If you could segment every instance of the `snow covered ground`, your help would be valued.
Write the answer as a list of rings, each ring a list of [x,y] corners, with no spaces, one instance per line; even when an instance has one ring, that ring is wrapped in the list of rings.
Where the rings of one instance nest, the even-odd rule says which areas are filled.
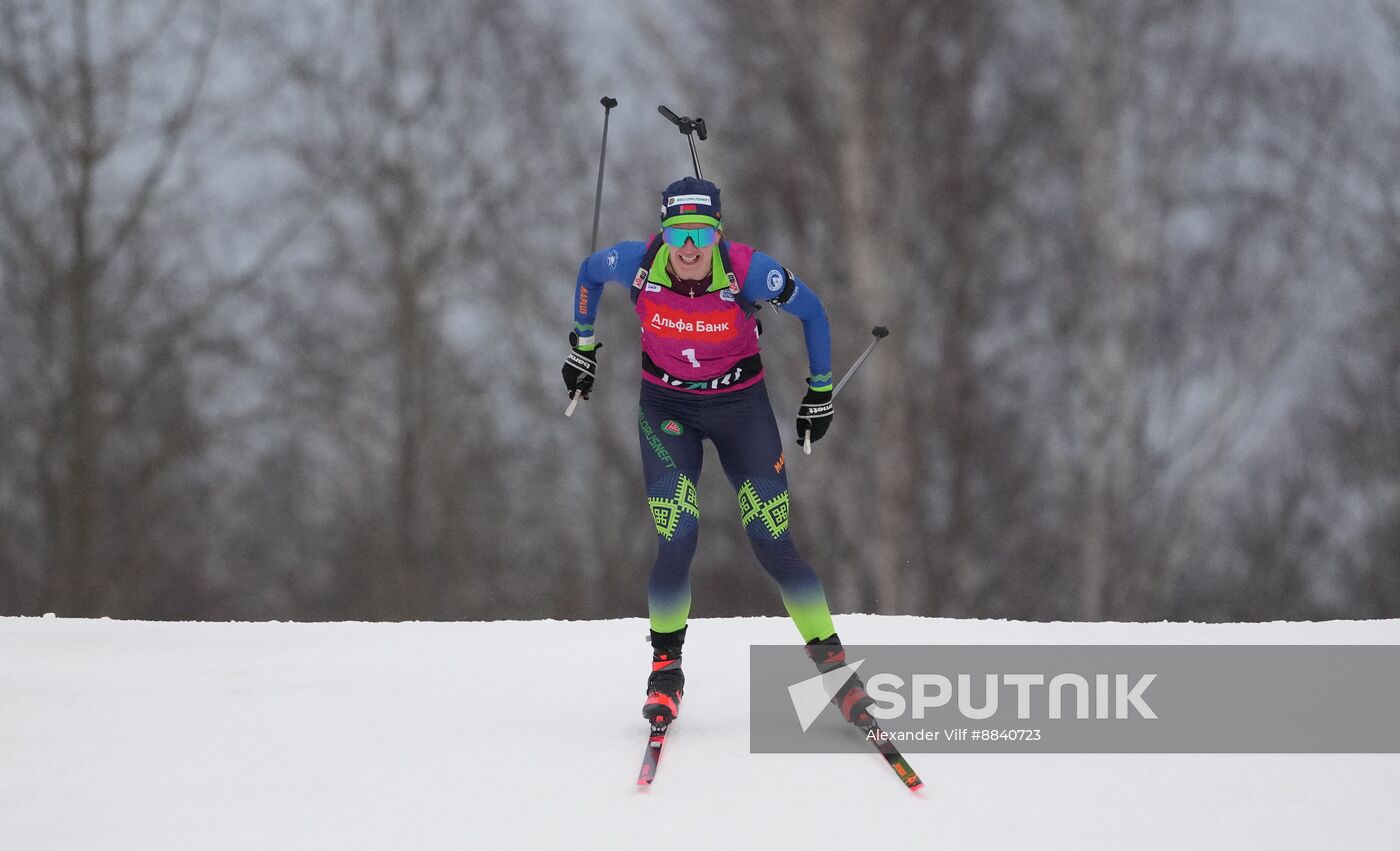
[[[876,755],[751,755],[748,751],[748,644],[797,641],[786,619],[694,620],[686,653],[688,692],[654,787],[643,793],[634,785],[647,729],[638,714],[649,654],[643,620],[430,624],[195,624],[0,618],[0,849],[160,849],[675,848],[1395,848],[1400,829],[1400,755],[911,755],[927,786],[919,796],[908,793]],[[1400,643],[1400,621],[1238,625],[1021,623],[839,615],[837,625],[850,643]]]

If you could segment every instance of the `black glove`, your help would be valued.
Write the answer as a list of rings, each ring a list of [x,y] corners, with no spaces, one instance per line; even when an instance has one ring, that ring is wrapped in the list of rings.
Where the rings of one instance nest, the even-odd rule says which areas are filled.
[[[829,389],[821,390],[809,388],[801,403],[796,421],[798,439],[801,443],[809,432],[812,443],[823,437],[829,428],[834,411],[833,391]]]
[[[597,368],[597,349],[602,348],[602,343],[585,350],[578,348],[578,335],[572,331],[569,338],[572,349],[562,369],[563,379],[571,399],[576,394],[581,394],[584,399],[588,399],[595,380]]]

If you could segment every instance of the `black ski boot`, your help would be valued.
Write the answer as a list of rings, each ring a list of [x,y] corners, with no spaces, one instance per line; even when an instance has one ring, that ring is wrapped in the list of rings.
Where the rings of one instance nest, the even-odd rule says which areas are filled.
[[[853,673],[831,699],[847,722],[863,725],[873,721],[868,711],[874,700],[866,692],[858,675]],[[814,639],[806,645],[805,650],[820,672],[824,674],[845,665],[845,651],[837,634],[825,639]]]
[[[677,631],[668,633],[658,633],[653,630],[650,634],[653,647],[652,672],[648,678],[646,702],[643,711],[644,717],[653,724],[669,724],[677,716],[684,685],[684,675],[681,669],[681,653],[686,631],[684,627]]]

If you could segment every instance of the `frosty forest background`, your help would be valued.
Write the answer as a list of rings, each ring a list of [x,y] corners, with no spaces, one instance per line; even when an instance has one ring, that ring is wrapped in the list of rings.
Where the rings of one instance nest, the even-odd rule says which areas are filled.
[[[773,254],[816,288],[831,315],[838,375],[865,346],[876,323],[893,332],[838,400],[834,429],[809,458],[789,451],[796,537],[840,611],[1016,618],[1249,620],[1400,616],[1400,3],[1147,0],[614,3],[0,0],[0,613],[171,619],[472,619],[641,616],[654,541],[636,454],[637,330],[625,293],[612,287],[602,302],[600,387],[569,421],[561,376],[575,270],[588,249],[604,95],[614,96],[600,242],[645,238],[655,225],[658,191],[691,167],[683,138],[655,112],[659,102],[709,123],[701,162],[724,191],[727,234]],[[702,534],[694,571],[695,615],[780,614],[777,593],[744,542],[733,494],[710,455],[702,482]],[[765,311],[765,364],[780,427],[790,431],[807,369],[798,320]]]

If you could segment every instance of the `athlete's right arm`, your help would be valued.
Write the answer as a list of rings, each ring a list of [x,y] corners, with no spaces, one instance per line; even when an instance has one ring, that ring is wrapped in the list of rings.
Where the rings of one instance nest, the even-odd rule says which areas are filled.
[[[583,351],[591,351],[599,345],[594,335],[594,326],[604,285],[609,282],[630,284],[639,266],[647,244],[639,241],[626,241],[596,252],[585,259],[579,269],[574,297],[574,331],[578,339],[576,347]]]

